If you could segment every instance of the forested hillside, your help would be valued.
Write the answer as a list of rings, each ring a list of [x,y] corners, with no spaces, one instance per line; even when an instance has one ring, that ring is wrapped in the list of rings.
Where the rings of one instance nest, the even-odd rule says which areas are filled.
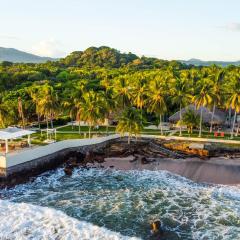
[[[150,117],[168,116],[175,111],[189,103],[199,101],[199,104],[210,107],[216,106],[225,109],[230,105],[234,110],[237,103],[228,102],[233,93],[240,94],[235,92],[240,90],[240,68],[232,65],[224,68],[213,65],[209,67],[196,67],[175,61],[168,61],[155,58],[139,57],[132,53],[121,53],[115,49],[107,47],[92,47],[82,51],[77,51],[58,61],[38,64],[19,64],[4,61],[0,65],[0,126],[6,126],[12,124],[21,124],[24,115],[24,123],[29,123],[38,119],[45,120],[60,118],[67,115],[73,119],[82,118],[88,111],[85,107],[91,105],[96,106],[104,103],[104,108],[98,110],[92,124],[98,119],[104,118],[113,112],[120,113],[119,109],[124,109],[130,105],[142,111],[141,115]]]
[[[54,61],[57,60],[49,57],[42,57],[32,54],[25,52],[12,48],[6,48],[0,47],[0,62],[4,61],[8,61],[16,63],[43,63],[49,61]]]

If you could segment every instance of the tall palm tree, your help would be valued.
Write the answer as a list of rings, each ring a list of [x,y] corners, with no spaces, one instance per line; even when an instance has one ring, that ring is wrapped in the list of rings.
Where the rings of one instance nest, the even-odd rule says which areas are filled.
[[[197,109],[200,109],[200,118],[199,133],[199,137],[203,136],[202,135],[202,118],[203,107],[207,107],[211,105],[213,97],[212,92],[212,85],[206,77],[205,79],[198,80],[196,87],[196,91],[193,97],[193,101]]]
[[[191,87],[189,83],[189,72],[185,71],[186,72],[182,72],[180,76],[175,75],[172,90],[173,88],[172,95],[172,102],[179,105],[180,121],[179,120],[180,126],[180,131],[179,136],[182,136],[182,107],[183,107],[190,102],[191,98]]]
[[[162,78],[156,78],[149,83],[147,101],[146,99],[148,108],[147,109],[150,113],[154,113],[159,116],[160,126],[161,131],[161,135],[163,135],[162,120],[162,115],[167,111],[166,100],[166,95],[165,80]]]
[[[82,119],[88,123],[89,127],[89,138],[91,138],[91,129],[93,125],[103,121],[106,114],[107,108],[105,100],[103,94],[101,93],[93,92],[95,91],[91,90],[90,91],[83,94],[83,99],[80,105],[81,109]]]
[[[6,104],[5,104],[3,100],[3,97],[0,93],[0,126],[1,128],[5,128],[6,124],[5,123],[9,115]]]
[[[142,115],[143,107],[145,102],[146,96],[147,85],[146,84],[146,80],[142,74],[141,74],[135,81],[132,88],[132,95],[133,103],[139,110],[140,108],[141,116],[142,118]]]
[[[108,136],[109,123],[109,119],[114,110],[115,110],[116,106],[117,105],[115,100],[114,97],[113,85],[112,85],[110,80],[109,79],[105,77],[100,83],[100,84],[104,89],[104,97],[106,105],[107,110],[106,112],[105,119],[107,120],[106,123],[106,133]]]
[[[106,134],[108,135],[109,124],[109,120],[112,113],[113,115],[113,113],[116,108],[116,102],[115,102],[112,94],[112,90],[107,90],[109,91],[105,91],[104,94],[105,108],[106,106],[105,113],[105,119],[107,120],[106,123]]]
[[[240,75],[239,73],[235,73],[235,75],[230,84],[228,85],[230,86],[229,91],[229,97],[226,106],[231,108],[233,109],[235,113],[234,114],[234,118],[232,126],[231,136],[231,140],[232,139],[234,135],[234,131],[236,120],[237,113],[240,113]]]
[[[191,110],[189,110],[184,113],[183,118],[182,120],[185,125],[186,125],[188,129],[188,133],[192,133],[193,132],[193,128],[198,126],[200,121],[200,119],[199,115],[196,114],[195,111]]]
[[[35,106],[35,110],[37,115],[38,121],[39,130],[41,128],[40,123],[40,107],[39,103],[40,99],[40,87],[35,85],[34,85],[32,86],[28,89],[28,91],[32,99],[32,101]]]
[[[73,119],[75,119],[77,114],[77,109],[76,105],[74,101],[74,95],[72,91],[67,97],[63,98],[63,99],[61,103],[61,104],[65,110],[68,114],[71,120],[72,126],[72,131],[73,129]]]
[[[213,121],[215,113],[216,105],[220,104],[221,100],[222,93],[221,89],[221,85],[222,85],[225,73],[226,72],[222,69],[219,69],[215,66],[214,66],[209,70],[211,71],[211,75],[209,77],[212,82],[213,82],[212,89],[212,93],[213,97],[212,100],[213,106],[211,118],[210,133],[212,132],[213,126]]]
[[[124,110],[120,118],[119,119],[118,124],[116,130],[118,132],[122,135],[124,135],[127,131],[128,133],[128,143],[129,145],[133,134],[137,139],[137,135],[141,132],[141,130],[143,127],[142,122],[142,118],[139,112],[140,111],[133,107],[129,107]]]
[[[83,100],[83,95],[86,90],[87,84],[87,80],[80,80],[77,84],[74,89],[73,100],[76,110],[76,120],[78,121],[79,135],[81,132],[81,112],[82,114],[81,104]]]
[[[22,120],[22,128],[25,128],[25,121],[23,107],[22,98],[20,97],[18,97],[18,110],[19,116]]]
[[[129,105],[131,96],[131,88],[129,82],[129,81],[127,78],[127,76],[122,76],[115,79],[114,84],[113,86],[115,99],[117,100],[117,102],[122,109]]]
[[[41,115],[43,115],[46,119],[47,125],[47,129],[49,126],[48,124],[50,119],[51,127],[52,129],[53,127],[53,119],[59,112],[59,101],[58,96],[53,87],[47,84],[46,84],[41,87],[40,94],[41,97],[39,103],[39,111]]]

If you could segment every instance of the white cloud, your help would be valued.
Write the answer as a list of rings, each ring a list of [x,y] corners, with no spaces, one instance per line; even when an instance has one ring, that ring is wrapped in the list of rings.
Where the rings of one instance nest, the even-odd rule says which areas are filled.
[[[66,55],[64,51],[61,50],[62,44],[58,41],[54,39],[51,38],[51,39],[41,41],[36,44],[32,47],[32,53],[33,53],[40,56],[51,57],[62,57]]]
[[[221,27],[224,28],[226,30],[238,32],[240,32],[240,23],[234,22],[236,23],[230,23],[224,26]]]
[[[9,35],[0,35],[0,39],[14,40],[19,40],[20,38],[15,36]]]

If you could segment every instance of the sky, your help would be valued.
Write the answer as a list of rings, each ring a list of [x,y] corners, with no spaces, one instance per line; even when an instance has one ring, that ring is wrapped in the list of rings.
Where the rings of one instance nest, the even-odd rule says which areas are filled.
[[[204,60],[224,60],[229,61],[240,60],[240,0],[117,0],[34,0],[0,0],[0,46],[15,48],[42,56],[57,57],[65,56],[73,51],[82,50],[92,46],[109,46],[124,52],[131,52],[141,56],[149,56],[164,59],[186,59],[196,58]]]

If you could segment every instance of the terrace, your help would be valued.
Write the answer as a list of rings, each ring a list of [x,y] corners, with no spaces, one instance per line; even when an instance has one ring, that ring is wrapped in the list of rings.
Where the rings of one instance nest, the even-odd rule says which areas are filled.
[[[27,130],[19,128],[13,127],[8,127],[8,128],[0,130],[0,152],[3,153],[7,154],[14,151],[23,149],[24,148],[31,146],[31,135],[35,132],[33,131]],[[22,137],[26,137],[27,135],[27,139]]]

